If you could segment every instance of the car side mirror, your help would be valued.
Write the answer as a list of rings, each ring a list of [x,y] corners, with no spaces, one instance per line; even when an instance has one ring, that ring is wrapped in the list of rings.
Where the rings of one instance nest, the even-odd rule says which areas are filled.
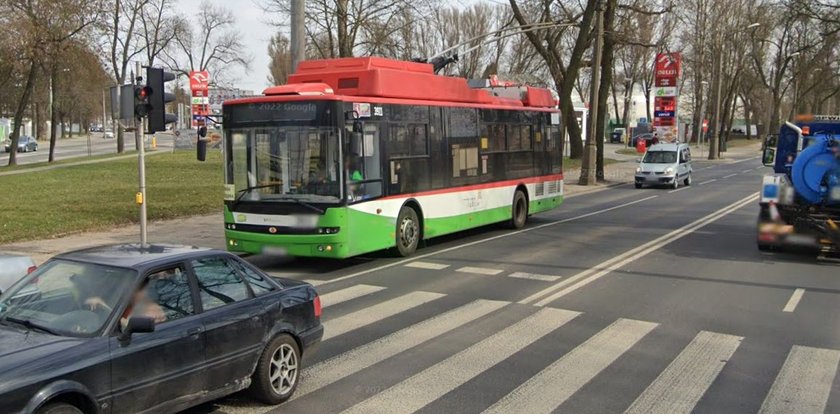
[[[119,336],[119,340],[122,342],[127,342],[134,333],[150,333],[155,331],[155,321],[152,317],[138,316],[131,316],[123,328]]]

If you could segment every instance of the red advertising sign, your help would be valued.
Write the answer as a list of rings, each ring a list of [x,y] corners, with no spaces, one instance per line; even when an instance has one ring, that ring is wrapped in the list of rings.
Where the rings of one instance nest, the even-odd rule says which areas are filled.
[[[198,91],[207,91],[209,88],[209,83],[210,79],[208,71],[192,71],[189,76],[190,82],[190,88],[193,92]]]
[[[660,53],[656,55],[655,70],[655,78],[668,78],[675,79],[680,76],[681,64],[681,54],[676,52],[674,53]]]
[[[656,77],[655,80],[655,87],[675,87],[678,85],[677,78],[667,77]]]

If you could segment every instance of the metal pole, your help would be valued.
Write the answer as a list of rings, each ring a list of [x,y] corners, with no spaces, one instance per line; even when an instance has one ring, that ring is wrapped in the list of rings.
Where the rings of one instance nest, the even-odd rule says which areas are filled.
[[[699,122],[696,128],[696,147],[699,148],[702,146],[703,140],[703,124],[705,120],[705,114],[707,102],[708,100],[705,91],[705,87],[708,83],[704,81],[701,81],[700,94],[701,105],[700,106]]]
[[[102,98],[102,108],[103,112],[102,125],[102,129],[103,135],[104,137],[104,133],[107,123],[106,100],[106,91],[107,90],[103,89]]]
[[[291,0],[291,31],[290,35],[291,67],[291,73],[295,72],[299,63],[305,59],[305,0]]]
[[[708,159],[711,160],[719,159],[720,155],[720,139],[719,135],[720,125],[720,100],[722,81],[721,83],[722,71],[722,57],[720,51],[720,46],[716,50],[719,52],[715,54],[717,61],[715,73],[715,105],[714,103],[712,122],[710,126],[710,130],[711,132],[709,140],[709,152]],[[721,44],[717,41],[714,43],[718,46]]]
[[[138,150],[138,163],[139,185],[139,190],[136,196],[136,201],[140,208],[140,226],[141,248],[147,247],[147,211],[145,165],[145,146],[143,141],[144,127],[143,119],[139,118],[135,118],[136,127],[135,132],[135,137]],[[140,78],[141,68],[141,64],[137,61],[136,68],[135,86]]]
[[[579,181],[579,185],[594,185],[597,179],[595,166],[597,154],[596,139],[598,139],[597,135],[597,129],[599,90],[603,40],[603,3],[599,0],[597,5],[596,18],[596,36],[591,80],[590,97],[589,125],[586,144],[583,155],[581,174]]]

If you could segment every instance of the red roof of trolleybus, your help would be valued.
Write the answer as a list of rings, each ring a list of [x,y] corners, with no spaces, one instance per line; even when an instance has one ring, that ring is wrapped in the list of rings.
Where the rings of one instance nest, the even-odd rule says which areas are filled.
[[[517,109],[556,112],[556,101],[548,89],[532,87],[520,87],[522,99],[515,99],[496,96],[487,89],[469,87],[465,78],[435,75],[431,64],[410,62],[376,57],[361,57],[304,61],[300,63],[297,72],[289,76],[289,84],[269,87],[259,96],[226,101],[223,105],[231,105],[268,102],[318,100],[363,101],[372,103],[395,104],[415,104],[423,102],[446,106],[480,107],[499,109]]]

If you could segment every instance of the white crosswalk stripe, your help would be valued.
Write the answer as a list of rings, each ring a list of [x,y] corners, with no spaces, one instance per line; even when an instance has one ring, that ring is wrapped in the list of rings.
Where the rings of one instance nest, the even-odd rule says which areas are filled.
[[[541,281],[554,282],[562,278],[561,276],[556,276],[539,274],[522,272],[515,272],[508,275],[508,277],[524,279],[537,280]]]
[[[638,414],[669,414],[690,413],[696,404],[711,385],[740,344],[743,338],[731,335],[702,331],[689,344],[636,400],[625,413]]]
[[[493,335],[445,360],[370,398],[345,411],[346,414],[381,413],[411,413],[418,410],[509,357],[516,354],[529,345],[578,316],[578,312],[546,308]]]
[[[403,265],[406,267],[422,269],[437,270],[441,270],[450,267],[450,265],[438,263],[430,262],[419,261],[415,261]]]
[[[620,319],[559,359],[530,379],[485,411],[485,413],[493,413],[506,414],[515,412],[530,413],[551,413],[605,368],[611,364],[657,326],[655,323],[625,319]]]
[[[380,339],[319,363],[303,370],[299,384],[294,397],[298,398],[342,379],[411,348],[455,329],[500,309],[510,302],[478,300],[403,329]]]
[[[335,305],[351,300],[384,290],[386,287],[368,285],[360,284],[362,285],[357,285],[347,288],[321,295],[320,296],[323,309]]]
[[[467,267],[462,267],[456,270],[456,272],[476,274],[483,275],[497,275],[503,272],[503,270],[499,269],[477,267],[465,266]]]
[[[836,350],[816,348],[801,346],[793,346],[760,409],[760,414],[793,413],[803,414],[814,413],[824,413],[840,360],[840,351]]]
[[[374,323],[444,296],[444,294],[418,291],[410,293],[343,316],[323,322],[324,330],[323,340],[327,340],[370,324]]]

